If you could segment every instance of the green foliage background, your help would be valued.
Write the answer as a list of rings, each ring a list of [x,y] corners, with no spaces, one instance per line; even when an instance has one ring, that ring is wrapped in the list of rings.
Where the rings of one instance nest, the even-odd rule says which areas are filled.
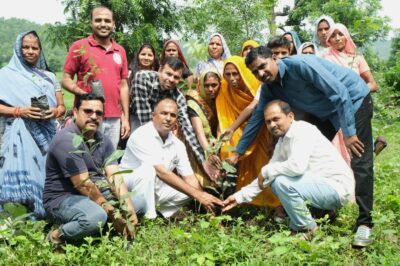
[[[53,46],[52,42],[49,42],[47,38],[48,36],[46,30],[49,28],[50,24],[40,25],[35,23],[24,19],[20,19],[16,18],[5,19],[0,17],[0,41],[0,50],[2,51],[0,54],[0,67],[5,66],[9,61],[13,54],[13,47],[14,47],[16,38],[20,33],[33,30],[37,31],[42,43],[46,59],[52,71],[62,71],[63,65],[67,50],[65,47],[57,46],[58,45]]]

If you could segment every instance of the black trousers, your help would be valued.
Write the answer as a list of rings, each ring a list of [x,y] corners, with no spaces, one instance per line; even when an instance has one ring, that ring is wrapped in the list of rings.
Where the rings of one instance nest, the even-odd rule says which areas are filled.
[[[371,122],[373,114],[373,101],[369,93],[364,99],[362,104],[355,115],[356,130],[358,138],[364,145],[364,152],[361,157],[353,156],[351,163],[355,178],[356,184],[355,190],[356,200],[359,207],[359,215],[357,221],[356,226],[365,225],[369,227],[373,227],[371,212],[373,208],[373,179],[374,174],[373,167],[373,151],[372,128]]]
[[[364,154],[359,159],[356,155],[352,157],[351,165],[354,175],[356,184],[355,189],[356,202],[359,207],[359,215],[356,224],[357,228],[360,225],[365,225],[369,227],[373,227],[371,212],[373,208],[373,178],[374,174],[373,169],[373,145],[371,120],[373,115],[373,101],[369,93],[364,99],[362,104],[355,115],[355,119],[356,133],[358,138],[364,145]],[[305,116],[300,119],[315,125],[320,130],[323,135],[331,141],[337,133],[333,126],[329,120],[322,121],[317,117],[310,114],[305,114]]]

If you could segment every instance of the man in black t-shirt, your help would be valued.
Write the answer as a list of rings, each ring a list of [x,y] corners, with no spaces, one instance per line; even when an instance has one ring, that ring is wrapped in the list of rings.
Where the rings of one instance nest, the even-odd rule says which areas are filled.
[[[115,151],[110,139],[100,133],[98,128],[103,118],[104,99],[90,94],[80,96],[73,110],[75,122],[57,133],[49,147],[46,165],[46,176],[43,199],[45,209],[50,219],[60,225],[58,229],[51,231],[48,236],[48,240],[55,244],[64,241],[81,239],[86,236],[91,235],[99,231],[99,225],[103,226],[108,219],[112,222],[116,231],[127,233],[128,237],[133,238],[134,226],[138,223],[132,202],[129,196],[124,200],[129,212],[128,218],[133,223],[128,223],[123,219],[114,217],[115,208],[107,201],[114,196],[121,198],[128,192],[121,176],[112,174],[119,171],[117,161],[106,159]],[[112,185],[104,187],[107,183]],[[104,185],[99,185],[101,180]]]

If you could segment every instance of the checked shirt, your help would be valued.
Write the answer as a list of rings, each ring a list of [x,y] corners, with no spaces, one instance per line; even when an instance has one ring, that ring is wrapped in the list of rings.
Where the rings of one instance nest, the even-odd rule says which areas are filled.
[[[170,97],[176,101],[178,108],[178,121],[186,140],[194,153],[195,153],[196,157],[199,162],[203,162],[205,161],[203,149],[201,147],[196,137],[187,112],[187,106],[185,97],[178,89],[166,90],[162,90],[159,81],[158,72],[154,71],[140,71],[136,73],[132,90],[133,92],[133,113],[136,114],[141,125],[151,121],[151,115],[154,106],[161,98]]]

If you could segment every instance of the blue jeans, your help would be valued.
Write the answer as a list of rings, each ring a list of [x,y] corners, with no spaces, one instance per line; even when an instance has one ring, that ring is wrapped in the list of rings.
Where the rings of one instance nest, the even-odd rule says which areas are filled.
[[[46,210],[52,220],[57,224],[62,224],[59,228],[61,238],[67,240],[78,240],[90,235],[97,234],[107,221],[107,214],[100,206],[86,196],[78,195],[70,195],[64,199],[58,207],[51,210]]]
[[[322,178],[302,176],[294,177],[280,176],[275,179],[271,185],[272,190],[279,198],[290,219],[290,228],[296,231],[306,230],[310,230],[314,228],[316,224],[310,213],[307,205],[310,205],[319,209],[330,210],[336,209],[342,207],[339,196],[335,189],[324,181]]]
[[[98,233],[107,221],[107,215],[103,208],[96,203],[85,196],[79,195],[70,195],[62,201],[58,207],[50,210],[46,210],[51,220],[56,224],[60,224],[59,231],[60,229],[60,236],[66,240],[78,240],[84,237]],[[145,204],[144,200],[139,196],[133,195],[132,199],[135,210],[137,214],[142,214]],[[108,200],[114,200],[111,195],[111,191],[104,191],[103,196]]]

